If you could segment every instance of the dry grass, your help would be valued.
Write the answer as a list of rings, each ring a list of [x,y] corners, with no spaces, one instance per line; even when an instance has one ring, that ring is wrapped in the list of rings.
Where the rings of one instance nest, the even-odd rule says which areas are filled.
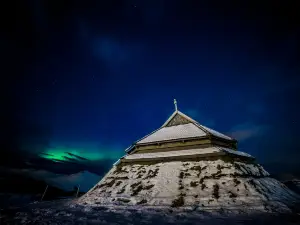
[[[213,187],[213,195],[215,199],[218,199],[220,197],[219,194],[219,185],[217,184],[216,183]]]
[[[183,196],[179,196],[178,198],[172,201],[171,207],[180,207],[184,205],[184,200]]]
[[[150,169],[148,172],[147,176],[143,179],[146,179],[156,177],[159,171],[159,168],[156,168],[154,171]]]
[[[122,202],[126,203],[130,202],[130,199],[119,198],[116,200]]]
[[[192,187],[194,187],[198,186],[198,182],[194,181],[191,181],[190,186]]]
[[[136,203],[139,204],[146,204],[147,202],[147,200],[143,199],[140,201]]]
[[[236,198],[238,196],[236,194],[230,191],[227,193],[229,193],[229,197],[232,198]]]

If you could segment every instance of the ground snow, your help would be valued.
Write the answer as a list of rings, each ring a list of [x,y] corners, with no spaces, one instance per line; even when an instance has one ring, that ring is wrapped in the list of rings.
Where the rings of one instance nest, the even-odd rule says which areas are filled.
[[[252,212],[249,208],[247,212],[240,210],[235,212],[231,209],[227,209],[215,211],[204,211],[182,208],[163,208],[140,206],[111,206],[113,207],[85,206],[80,205],[67,201],[54,201],[44,203],[32,204],[16,209],[2,210],[0,217],[0,224],[47,224],[51,225],[60,224],[68,225],[75,224],[105,224],[109,225],[114,224],[122,225],[135,224],[142,224],[146,225],[155,224],[159,224],[163,225],[168,224],[184,225],[193,224],[220,225],[231,224],[266,224],[279,225],[283,224],[292,225],[299,224],[300,220],[300,216],[295,213],[291,214],[265,213]]]
[[[239,208],[265,210],[275,209],[285,211],[289,210],[285,204],[297,200],[298,196],[281,183],[273,178],[268,177],[269,174],[258,164],[251,164],[243,162],[225,162],[219,158],[219,160],[193,161],[187,161],[183,162],[177,161],[153,164],[149,165],[135,164],[121,165],[113,167],[109,173],[89,192],[78,200],[78,204],[93,205],[125,205],[130,206],[134,205],[153,206],[182,206],[193,207],[201,209],[214,209],[221,208],[234,209]]]

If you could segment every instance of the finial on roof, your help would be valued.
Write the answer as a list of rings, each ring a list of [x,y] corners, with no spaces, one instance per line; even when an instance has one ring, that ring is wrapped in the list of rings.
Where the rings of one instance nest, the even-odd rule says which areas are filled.
[[[175,111],[178,111],[177,104],[176,98],[175,100],[174,98]]]

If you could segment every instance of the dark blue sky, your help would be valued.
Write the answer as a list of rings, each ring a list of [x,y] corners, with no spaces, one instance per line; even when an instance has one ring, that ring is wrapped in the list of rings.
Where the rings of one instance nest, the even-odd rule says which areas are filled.
[[[25,123],[43,130],[43,140],[46,145],[33,148],[27,151],[36,154],[53,149],[74,152],[85,157],[94,157],[101,161],[117,159],[130,144],[160,126],[174,110],[173,99],[177,99],[180,110],[205,125],[230,135],[239,140],[239,149],[254,155],[262,162],[298,162],[300,157],[299,134],[299,92],[300,88],[299,65],[299,28],[297,24],[298,14],[295,6],[285,3],[245,1],[238,3],[231,1],[214,1],[210,3],[206,1],[169,1],[157,0],[147,1],[35,1],[23,1],[16,7],[17,17],[16,26],[7,25],[8,32],[17,29],[15,34],[3,35],[2,48],[12,72],[16,72],[17,76],[6,79],[11,88],[6,93],[8,97],[6,112],[11,120],[6,120],[8,128],[10,122],[21,131],[16,135],[30,137],[25,140],[40,140],[41,133],[37,131],[31,133],[19,124]],[[16,123],[16,118],[23,123]]]

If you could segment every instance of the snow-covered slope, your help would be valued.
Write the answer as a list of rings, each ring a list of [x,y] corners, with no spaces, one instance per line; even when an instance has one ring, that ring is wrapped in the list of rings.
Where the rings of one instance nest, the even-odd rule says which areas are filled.
[[[248,209],[269,210],[270,208],[280,210],[288,210],[286,204],[297,200],[299,197],[280,182],[274,179],[269,177],[269,175],[260,165],[256,164],[223,159],[216,160],[186,161],[177,161],[152,164],[129,164],[114,166],[104,178],[92,189],[78,200],[78,204],[98,205],[96,204],[111,205],[137,205],[182,207],[187,206],[197,207],[201,209],[230,208],[234,209],[243,207]]]

